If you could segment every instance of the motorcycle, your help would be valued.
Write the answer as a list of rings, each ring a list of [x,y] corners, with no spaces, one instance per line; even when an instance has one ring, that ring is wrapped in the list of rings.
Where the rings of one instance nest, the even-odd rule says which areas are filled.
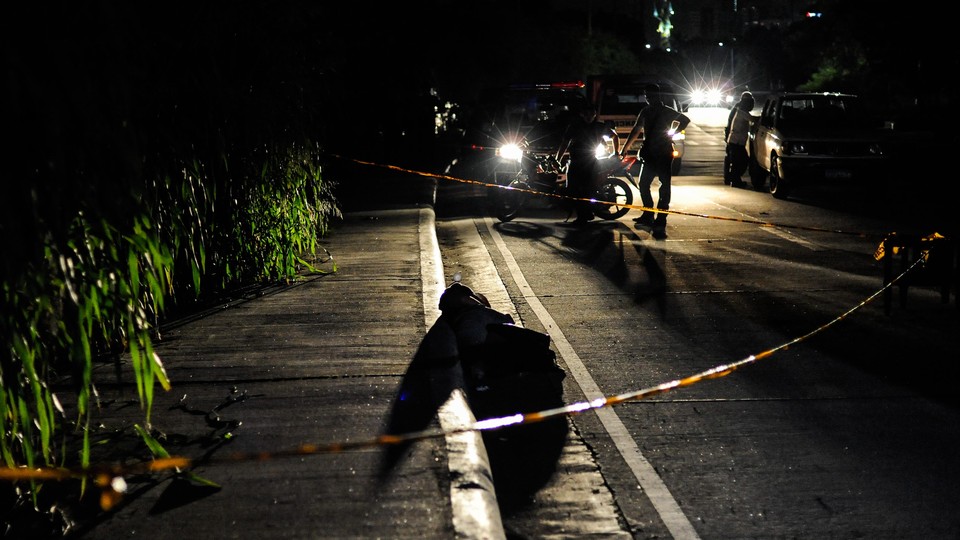
[[[498,155],[523,163],[528,162],[525,166],[519,167],[512,179],[493,191],[493,214],[502,222],[507,222],[515,218],[534,196],[553,197],[565,203],[571,212],[573,200],[567,196],[567,171],[569,160],[560,163],[554,156],[545,154],[525,153],[521,147],[511,148],[503,147]],[[602,179],[592,199],[594,215],[605,220],[615,220],[627,214],[633,202],[633,190],[631,186],[637,187],[637,183],[630,170],[637,158],[629,157],[621,161],[615,154],[609,154],[605,145],[598,145],[596,154],[599,161]]]

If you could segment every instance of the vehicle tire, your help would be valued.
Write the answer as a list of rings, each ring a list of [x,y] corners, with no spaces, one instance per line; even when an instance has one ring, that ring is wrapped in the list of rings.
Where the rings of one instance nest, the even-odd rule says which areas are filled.
[[[769,176],[769,191],[776,199],[784,199],[788,198],[790,190],[790,184],[784,180],[780,172],[780,165],[778,157],[775,155],[771,157],[771,168]]]
[[[757,190],[762,190],[767,182],[767,173],[759,164],[755,158],[751,156],[748,163],[748,168],[752,186]]]
[[[532,189],[525,177],[519,177],[512,181],[505,187],[496,188],[494,196],[494,206],[493,211],[498,220],[502,222],[508,222],[515,218],[523,207],[530,194],[525,191],[531,191]]]
[[[606,204],[600,203],[594,204],[594,214],[601,219],[610,220],[614,220],[620,218],[628,213],[633,202],[633,193],[630,183],[625,179],[617,177],[607,177],[598,190],[595,199],[598,201],[603,201],[611,204]]]

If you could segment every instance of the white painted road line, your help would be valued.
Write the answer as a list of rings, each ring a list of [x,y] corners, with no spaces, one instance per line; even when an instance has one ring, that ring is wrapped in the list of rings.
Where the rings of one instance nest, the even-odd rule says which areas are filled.
[[[697,540],[699,536],[658,474],[642,454],[613,408],[602,408],[595,411],[616,446],[673,537],[679,540]],[[485,222],[490,235],[505,261],[512,278],[522,295],[553,340],[558,352],[584,394],[588,402],[605,397],[585,366],[552,317],[532,290],[506,244],[494,227],[492,218],[486,217]]]

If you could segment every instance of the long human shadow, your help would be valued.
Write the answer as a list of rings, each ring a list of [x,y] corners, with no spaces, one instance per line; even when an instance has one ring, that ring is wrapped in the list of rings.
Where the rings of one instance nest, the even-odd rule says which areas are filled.
[[[610,281],[612,285],[625,292],[633,295],[638,305],[654,301],[661,313],[665,310],[665,294],[668,284],[668,277],[661,262],[656,255],[657,250],[648,245],[660,241],[642,238],[641,234],[619,221],[594,221],[582,227],[574,227],[562,221],[553,226],[543,225],[532,221],[516,220],[511,222],[494,224],[497,231],[505,235],[525,238],[556,250],[554,246],[542,239],[549,237],[559,237],[561,246],[565,247],[564,256],[571,256],[584,265],[594,269]],[[627,250],[636,250],[636,257],[626,257]],[[631,273],[631,264],[634,269],[642,270],[643,274]],[[628,259],[641,261],[639,265],[628,263]]]
[[[383,432],[389,435],[400,435],[422,431],[431,426],[445,397],[440,395],[437,383],[439,377],[450,370],[456,368],[459,361],[456,339],[452,326],[442,316],[426,333],[409,365],[396,395]],[[381,482],[387,479],[398,462],[406,453],[413,441],[406,441],[386,447],[383,454],[378,477]]]

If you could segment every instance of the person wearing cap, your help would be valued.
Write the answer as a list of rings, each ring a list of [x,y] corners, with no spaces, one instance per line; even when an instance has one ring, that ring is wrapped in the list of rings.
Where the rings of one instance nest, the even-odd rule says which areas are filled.
[[[726,149],[724,163],[724,183],[736,187],[743,187],[744,183],[741,178],[748,166],[748,157],[746,147],[750,132],[756,120],[751,112],[756,102],[751,92],[746,91],[741,94],[739,102],[733,107],[728,117],[728,121],[725,130]]]
[[[638,154],[643,161],[638,182],[642,203],[645,208],[653,208],[654,203],[651,191],[652,182],[656,176],[660,179],[660,185],[656,209],[668,211],[671,197],[672,163],[674,158],[673,135],[685,129],[691,121],[687,116],[663,103],[659,86],[655,84],[645,86],[644,93],[648,104],[641,110],[629,135],[622,145],[621,160],[624,153],[642,133],[643,137],[643,144]],[[667,212],[644,211],[640,216],[634,219],[638,228],[651,228],[654,239],[666,239]]]

